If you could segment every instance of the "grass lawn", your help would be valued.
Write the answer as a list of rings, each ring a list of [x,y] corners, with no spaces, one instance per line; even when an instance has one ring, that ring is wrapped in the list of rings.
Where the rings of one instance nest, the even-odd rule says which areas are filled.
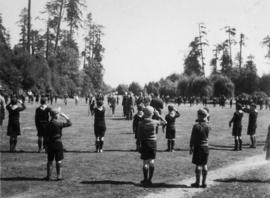
[[[45,153],[37,153],[37,140],[36,131],[34,123],[34,114],[37,104],[31,105],[27,105],[27,110],[21,113],[21,122],[22,136],[18,137],[17,153],[9,153],[9,140],[6,134],[6,129],[7,119],[4,123],[4,129],[1,133],[1,197],[23,196],[26,197],[128,197],[130,198],[145,195],[150,192],[157,192],[163,189],[173,187],[165,184],[168,182],[181,180],[185,178],[194,176],[194,167],[191,163],[191,157],[189,154],[189,140],[192,126],[196,117],[196,112],[201,105],[191,107],[184,105],[177,107],[181,113],[181,117],[177,119],[176,125],[177,129],[176,152],[172,153],[164,152],[166,145],[165,135],[160,128],[158,136],[158,149],[155,173],[153,180],[155,184],[153,188],[143,188],[138,184],[142,178],[142,162],[139,154],[134,151],[135,147],[135,142],[131,127],[133,122],[121,119],[122,111],[122,107],[119,105],[116,110],[116,117],[112,119],[110,110],[107,106],[107,117],[106,119],[107,129],[105,137],[104,153],[95,153],[95,141],[93,129],[93,118],[87,116],[87,105],[81,100],[78,106],[75,106],[74,101],[70,100],[67,107],[63,105],[63,101],[59,100],[57,106],[62,106],[62,111],[69,115],[73,123],[72,127],[67,128],[63,130],[63,142],[67,151],[63,163],[64,168],[63,172],[64,180],[59,182],[54,181],[48,182],[41,180],[46,174],[46,167],[47,159]],[[266,110],[259,111],[257,134],[258,145],[256,149],[249,149],[249,138],[246,134],[248,116],[246,113],[243,119],[243,151],[236,152],[232,151],[233,145],[233,139],[228,123],[233,114],[234,109],[209,106],[211,115],[211,121],[212,129],[209,140],[211,147],[209,162],[209,170],[213,170],[253,155],[261,154],[266,134],[266,130],[269,123],[270,111]],[[167,114],[167,109],[164,109],[163,115]],[[239,185],[245,185],[247,184],[239,181]],[[223,188],[217,188],[217,190],[222,192]],[[55,176],[55,168],[53,174]]]

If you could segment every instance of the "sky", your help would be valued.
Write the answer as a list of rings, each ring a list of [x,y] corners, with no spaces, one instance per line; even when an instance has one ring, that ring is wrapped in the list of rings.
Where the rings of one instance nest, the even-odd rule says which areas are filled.
[[[87,8],[83,10],[85,14],[91,12],[96,23],[104,26],[104,35],[102,42],[105,49],[104,58],[102,62],[105,68],[104,79],[106,83],[114,87],[121,83],[125,84],[129,84],[134,81],[143,85],[151,81],[157,81],[175,72],[179,73],[183,72],[183,68],[184,58],[187,54],[189,50],[188,45],[198,34],[198,24],[203,22],[207,28],[207,38],[209,46],[205,47],[206,67],[206,74],[210,74],[211,68],[209,65],[210,60],[213,56],[214,45],[222,42],[228,37],[223,28],[228,25],[235,28],[237,33],[235,39],[239,41],[240,33],[244,33],[247,37],[245,41],[246,45],[243,49],[244,62],[249,54],[254,55],[259,75],[270,72],[270,60],[264,59],[268,49],[262,46],[261,41],[266,35],[270,35],[270,19],[269,14],[270,4],[270,0],[155,0],[86,0]],[[19,39],[19,28],[17,23],[19,14],[22,8],[27,6],[27,0],[0,0],[0,11],[3,16],[3,21],[5,26],[10,32],[12,45],[16,44]],[[36,17],[41,16],[40,12],[42,11],[47,0],[32,0],[32,11],[33,27],[36,29],[41,29],[45,30],[45,23],[35,19]],[[84,31],[82,30],[77,34],[79,45],[83,50],[83,37]],[[235,45],[232,50],[234,57],[239,50],[239,45]]]

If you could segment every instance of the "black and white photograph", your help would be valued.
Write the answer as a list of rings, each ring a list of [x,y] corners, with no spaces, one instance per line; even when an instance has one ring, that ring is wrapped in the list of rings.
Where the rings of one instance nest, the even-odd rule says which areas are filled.
[[[0,198],[192,198],[270,198],[270,0],[0,0],[0,190]]]

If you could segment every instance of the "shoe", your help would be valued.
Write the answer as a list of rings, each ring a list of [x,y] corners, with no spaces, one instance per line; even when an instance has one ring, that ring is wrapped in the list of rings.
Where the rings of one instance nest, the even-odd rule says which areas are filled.
[[[197,183],[193,183],[192,182],[191,187],[198,188],[201,186]]]
[[[57,177],[56,181],[57,180],[58,181],[62,181],[64,179],[61,177]]]
[[[148,180],[146,184],[148,185],[146,186],[152,186],[152,181]]]
[[[52,180],[51,179],[51,178],[47,176],[43,178],[43,180],[48,181]]]
[[[147,180],[142,180],[141,182],[140,180],[140,184],[144,186],[148,185],[147,184]]]
[[[207,186],[207,184],[203,184],[199,187],[204,188],[208,187]]]
[[[101,148],[99,152],[102,153],[103,152],[103,148],[102,150]]]

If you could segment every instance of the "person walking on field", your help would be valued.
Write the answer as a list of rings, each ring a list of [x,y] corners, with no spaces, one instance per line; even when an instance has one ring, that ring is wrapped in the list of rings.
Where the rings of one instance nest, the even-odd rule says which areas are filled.
[[[138,132],[138,138],[140,142],[141,146],[140,153],[141,151],[141,158],[143,161],[143,172],[144,178],[141,182],[142,185],[146,185],[147,186],[152,184],[152,179],[154,172],[155,167],[154,166],[154,161],[156,157],[157,141],[157,136],[155,130],[157,125],[160,124],[166,124],[166,122],[154,108],[150,106],[148,106],[144,108],[144,118],[139,125]],[[156,120],[152,119],[153,114],[154,115],[160,119]]]
[[[243,110],[244,112],[249,114],[249,118],[248,125],[247,133],[250,137],[251,143],[250,148],[256,148],[256,135],[255,137],[256,133],[257,123],[258,111],[256,109],[256,104],[254,103],[253,102],[250,106],[250,108],[244,108]]]
[[[233,123],[232,134],[234,137],[235,142],[234,151],[241,150],[242,150],[242,141],[241,137],[242,129],[242,123],[243,113],[241,104],[237,103],[236,106],[236,110],[234,114],[232,119],[231,119],[229,123],[229,127],[231,127],[232,122]]]
[[[26,108],[24,104],[21,100],[17,100],[17,98],[16,97],[12,97],[10,102],[6,107],[6,108],[9,113],[9,117],[7,131],[7,135],[10,136],[10,152],[16,152],[17,138],[17,136],[21,135],[20,124],[20,112],[26,109]]]
[[[196,165],[195,172],[196,179],[195,183],[190,184],[192,187],[201,187],[206,188],[207,186],[206,181],[208,170],[207,165],[209,153],[208,142],[208,136],[211,129],[207,122],[208,112],[204,109],[199,109],[197,113],[198,119],[195,121],[197,122],[193,127],[190,140],[190,154],[193,154],[192,161],[192,163]],[[202,185],[200,186],[200,178],[202,174]]]
[[[174,152],[175,139],[175,135],[176,131],[175,122],[176,118],[180,117],[180,114],[176,108],[175,108],[171,105],[169,105],[168,108],[169,113],[165,116],[165,119],[167,123],[166,126],[166,136],[168,148],[167,149],[168,152]],[[163,131],[164,129],[165,125],[163,125]]]
[[[41,104],[36,110],[35,115],[35,124],[37,129],[38,143],[38,152],[41,152],[42,150],[42,146],[43,144],[43,149],[46,149],[46,140],[44,137],[46,133],[48,124],[49,122],[49,117],[51,110],[51,108],[47,106],[46,102],[46,98],[44,97],[42,97],[40,101],[40,105]]]
[[[270,160],[270,124],[268,127],[268,132],[265,143],[264,150],[265,152],[266,150],[266,160]]]
[[[53,167],[53,161],[55,160],[56,164],[57,180],[61,180],[63,179],[62,172],[62,161],[64,158],[64,150],[62,141],[61,136],[62,138],[62,130],[63,128],[71,126],[72,124],[70,120],[66,114],[60,113],[60,109],[55,109],[51,111],[50,112],[51,119],[48,125],[47,132],[45,136],[47,144],[47,175],[44,180],[51,180],[51,176]],[[59,121],[59,117],[63,117],[66,121],[64,122]]]
[[[105,116],[105,112],[106,110],[104,106],[103,105],[103,100],[97,100],[97,105],[94,109],[94,131],[96,139],[96,152],[99,153],[103,152],[103,150],[104,138],[106,129]]]

